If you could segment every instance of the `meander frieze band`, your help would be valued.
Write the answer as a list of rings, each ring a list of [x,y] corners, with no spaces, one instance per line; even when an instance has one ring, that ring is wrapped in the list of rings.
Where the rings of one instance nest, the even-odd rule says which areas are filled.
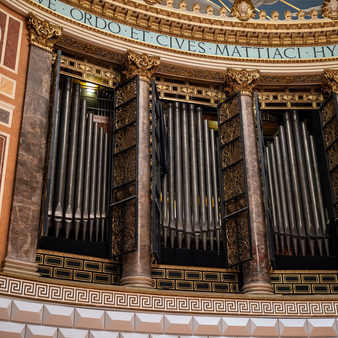
[[[118,290],[97,289],[86,287],[81,287],[49,283],[44,281],[25,280],[3,275],[0,278],[0,295],[43,301],[51,301],[56,303],[71,304],[82,306],[104,307],[108,309],[135,310],[147,311],[186,312],[200,314],[204,314],[257,316],[300,317],[304,316],[309,317],[330,317],[338,315],[338,298],[326,296],[322,299],[317,297],[311,300],[294,296],[289,299],[283,300],[272,297],[257,297],[248,299],[242,298],[224,298],[209,295],[205,297],[180,295],[173,295],[164,291],[155,293],[153,289],[150,293],[140,291],[134,292],[122,289]]]

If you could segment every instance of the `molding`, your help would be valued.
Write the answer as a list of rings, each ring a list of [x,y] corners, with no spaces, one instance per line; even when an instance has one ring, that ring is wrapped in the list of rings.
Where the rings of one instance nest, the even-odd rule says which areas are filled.
[[[182,67],[197,68],[206,71],[218,72],[225,71],[227,67],[238,68],[243,68],[243,60],[230,57],[220,56],[215,57],[195,54],[190,52],[172,51],[165,47],[161,48],[139,41],[131,40],[130,38],[118,37],[111,33],[103,32],[99,30],[71,20],[50,10],[44,8],[31,0],[4,0],[7,4],[24,14],[29,11],[33,11],[51,21],[63,26],[64,34],[80,39],[85,43],[91,44],[94,40],[97,46],[117,53],[124,54],[130,49],[137,48],[139,53],[146,53],[150,55],[156,55],[161,57],[161,63],[171,65]],[[277,60],[270,60],[273,62],[266,62],[266,60],[252,59],[245,59],[246,69],[260,69],[261,74],[295,74],[295,72],[300,75],[319,73],[328,68],[336,67],[337,63],[337,58],[328,58],[313,60],[308,59],[294,62],[281,62]]]
[[[29,30],[29,39],[31,44],[41,48],[47,51],[52,52],[56,40],[60,37],[62,32],[62,28],[58,25],[53,24],[45,20],[39,19],[34,13],[29,13],[28,16],[28,22],[27,22]]]
[[[168,34],[179,37],[193,38],[209,42],[220,41],[227,44],[240,43],[245,45],[268,46],[292,46],[297,40],[297,46],[333,44],[338,41],[337,33],[338,29],[334,22],[328,19],[321,19],[280,21],[260,20],[240,21],[236,18],[221,16],[221,17],[182,10],[178,10],[168,6],[150,5],[131,0],[119,0],[112,2],[103,1],[99,3],[94,1],[63,0],[65,3],[101,17],[138,28],[164,34]],[[33,0],[24,0],[30,4]]]
[[[3,271],[5,273],[10,275],[19,276],[24,276],[37,277],[40,275],[37,271],[37,265],[36,263],[26,262],[9,258],[6,258],[4,262]]]

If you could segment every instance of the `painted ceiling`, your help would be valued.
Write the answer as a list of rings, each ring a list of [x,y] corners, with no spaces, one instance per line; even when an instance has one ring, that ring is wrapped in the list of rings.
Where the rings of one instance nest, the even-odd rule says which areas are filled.
[[[285,11],[288,10],[292,12],[294,17],[296,18],[296,13],[300,10],[304,10],[307,14],[313,9],[317,9],[320,14],[321,6],[324,0],[251,0],[256,9],[257,13],[261,10],[265,10],[268,16],[270,17],[272,11],[277,10],[280,14],[280,19],[282,19]],[[232,4],[235,0],[206,0],[210,3],[214,4],[218,7],[226,7],[230,11]]]

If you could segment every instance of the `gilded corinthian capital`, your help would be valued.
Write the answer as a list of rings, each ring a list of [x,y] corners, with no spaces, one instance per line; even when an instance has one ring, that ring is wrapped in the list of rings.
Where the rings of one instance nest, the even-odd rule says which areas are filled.
[[[124,64],[126,68],[124,72],[128,78],[137,75],[141,78],[146,80],[150,82],[152,76],[155,71],[156,67],[160,64],[160,58],[156,56],[150,56],[144,53],[140,54],[130,50],[128,50],[128,54]]]
[[[338,93],[338,69],[336,70],[325,70],[324,73],[325,81],[326,83],[333,92]]]
[[[51,52],[57,39],[61,36],[62,28],[58,25],[52,24],[46,20],[40,19],[32,13],[29,13],[28,16],[28,23],[27,21],[29,32],[29,38],[31,44]]]
[[[244,69],[240,70],[236,70],[234,69],[228,68],[225,78],[226,84],[229,89],[231,93],[240,91],[243,94],[251,95],[252,93],[255,82],[260,76],[258,70],[249,71]]]

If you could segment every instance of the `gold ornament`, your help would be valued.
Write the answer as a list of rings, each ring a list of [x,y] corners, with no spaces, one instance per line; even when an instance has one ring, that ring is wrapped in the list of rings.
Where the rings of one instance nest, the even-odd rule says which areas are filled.
[[[241,21],[247,21],[250,19],[255,17],[255,9],[253,5],[250,0],[235,0],[235,1],[231,9],[231,14],[232,16],[237,18]]]
[[[195,3],[192,8],[194,13],[199,13],[200,11],[200,5],[197,3]]]
[[[227,89],[230,93],[239,92],[243,94],[252,95],[253,87],[254,87],[254,83],[260,76],[259,71],[257,70],[249,71],[245,69],[239,70],[228,68],[224,78],[226,83]]]
[[[28,16],[28,23],[27,21],[29,32],[29,39],[31,44],[51,52],[53,49],[55,43],[60,36],[62,32],[62,28],[58,25],[52,24],[46,20],[42,20],[40,19],[32,13],[29,13]]]
[[[338,69],[336,70],[332,70],[327,69],[329,70],[324,70],[324,75],[326,83],[330,88],[332,92],[338,93]]]
[[[162,2],[162,0],[145,0],[143,1],[149,5],[161,4]]]
[[[322,7],[322,15],[333,20],[338,20],[338,0],[324,0]]]
[[[124,64],[126,68],[124,72],[128,78],[134,77],[132,76],[139,75],[143,79],[150,82],[152,76],[155,71],[155,69],[160,63],[160,58],[156,56],[150,56],[145,53],[140,54],[135,52],[131,50],[128,50],[128,54]]]

